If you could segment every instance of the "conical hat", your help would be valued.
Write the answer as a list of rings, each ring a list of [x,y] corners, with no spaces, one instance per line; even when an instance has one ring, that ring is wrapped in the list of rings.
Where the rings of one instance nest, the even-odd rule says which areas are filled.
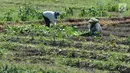
[[[99,20],[95,18],[92,18],[88,21],[89,23],[94,22],[99,22]]]

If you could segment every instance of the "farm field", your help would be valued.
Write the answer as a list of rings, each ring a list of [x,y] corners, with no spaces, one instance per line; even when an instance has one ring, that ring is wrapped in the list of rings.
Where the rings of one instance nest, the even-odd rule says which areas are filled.
[[[20,26],[16,26],[8,25],[3,28],[5,29],[1,31],[0,36],[1,40],[0,38],[1,58],[1,68],[3,68],[1,72],[5,70],[4,69],[7,65],[7,72],[11,70],[11,69],[15,71],[16,68],[16,72],[20,70],[22,72],[26,71],[30,73],[33,73],[33,70],[26,70],[26,64],[29,68],[33,67],[30,65],[33,65],[34,71],[39,72],[50,71],[50,73],[61,72],[59,73],[64,73],[68,72],[73,73],[89,73],[100,72],[104,73],[111,72],[118,72],[125,73],[129,72],[130,68],[129,63],[130,56],[129,58],[130,46],[130,42],[128,38],[130,34],[128,31],[130,30],[128,26],[130,25],[130,24],[120,24],[113,26],[103,26],[103,36],[101,37],[94,37],[80,36],[78,35],[82,34],[84,30],[85,32],[87,27],[82,25],[83,26],[74,27],[62,25],[57,25],[57,27],[53,27],[50,29],[47,27],[42,26],[44,25],[32,24],[33,25],[28,24],[26,25]],[[35,66],[36,67],[39,66],[38,69],[35,70]],[[22,66],[23,64],[25,67],[24,69]],[[62,30],[59,32],[57,31]],[[44,66],[45,63],[45,68]],[[47,68],[46,66],[47,63]],[[18,64],[18,69],[17,67]],[[49,71],[48,69],[49,66]],[[73,71],[71,70],[74,69]]]
[[[0,73],[130,73],[130,22],[129,18],[125,20],[121,19],[116,19],[118,20],[113,19],[109,20],[109,18],[129,17],[129,11],[130,5],[129,7],[130,0],[92,0],[54,0],[0,0],[0,57]],[[88,25],[87,20],[92,17],[97,17],[101,20],[102,28],[103,32],[101,37],[81,35],[88,32]],[[51,25],[51,28],[45,27],[41,17],[40,12],[45,10],[61,11],[61,15],[58,19],[57,25],[55,26]],[[109,7],[109,3],[116,4],[124,2],[128,4],[128,10],[121,15],[116,10],[117,6],[111,6],[116,8],[114,10]],[[96,5],[100,7],[101,4],[101,15],[99,10],[92,12],[83,11],[93,6],[97,9]],[[30,12],[26,16],[26,10]],[[103,20],[103,18],[108,18],[108,20]],[[104,14],[104,8],[107,9]],[[33,9],[33,6],[36,6],[36,8]],[[98,14],[92,14],[96,12]],[[23,9],[20,7],[22,5]],[[21,11],[21,13],[18,12]],[[88,13],[88,15],[85,14]]]

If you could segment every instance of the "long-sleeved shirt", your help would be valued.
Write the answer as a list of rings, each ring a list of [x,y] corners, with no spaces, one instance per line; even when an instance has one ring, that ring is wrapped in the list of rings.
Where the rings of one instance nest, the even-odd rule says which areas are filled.
[[[99,23],[95,23],[97,24],[91,24],[90,27],[90,31],[93,32],[97,32],[95,31],[100,32],[102,31],[102,29]]]
[[[52,24],[56,25],[56,23],[55,12],[51,11],[47,11],[43,12],[43,15],[49,19],[52,23]]]

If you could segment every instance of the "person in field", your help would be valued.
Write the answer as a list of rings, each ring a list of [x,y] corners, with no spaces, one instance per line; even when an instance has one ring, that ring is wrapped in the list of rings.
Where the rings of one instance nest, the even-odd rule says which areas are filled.
[[[43,17],[45,21],[46,26],[50,27],[50,26],[51,21],[53,25],[56,25],[56,21],[57,17],[61,14],[58,12],[48,11],[44,11],[46,12],[43,12]]]
[[[99,20],[95,18],[92,18],[88,21],[90,25],[89,26],[89,34],[92,35],[97,36],[101,35],[102,31],[102,29],[99,23]]]

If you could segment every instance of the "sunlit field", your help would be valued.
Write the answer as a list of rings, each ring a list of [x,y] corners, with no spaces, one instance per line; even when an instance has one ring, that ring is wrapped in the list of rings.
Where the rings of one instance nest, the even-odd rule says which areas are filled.
[[[129,17],[130,13],[130,0],[0,0],[0,57],[0,73],[129,73],[130,71],[130,23],[118,23],[114,25],[110,24],[109,25],[101,24],[103,32],[101,37],[91,36],[82,36],[80,35],[88,32],[88,24],[87,22],[89,18],[94,17],[101,18],[99,19],[106,18],[114,18]],[[52,25],[49,27],[44,26],[43,18],[40,12],[47,11],[45,10],[58,11],[62,14],[58,18],[56,26]],[[127,3],[127,10],[122,13],[119,12],[118,5],[120,3]],[[124,19],[125,20],[116,20],[116,22],[121,21],[128,21]],[[115,21],[113,19],[111,23]]]

